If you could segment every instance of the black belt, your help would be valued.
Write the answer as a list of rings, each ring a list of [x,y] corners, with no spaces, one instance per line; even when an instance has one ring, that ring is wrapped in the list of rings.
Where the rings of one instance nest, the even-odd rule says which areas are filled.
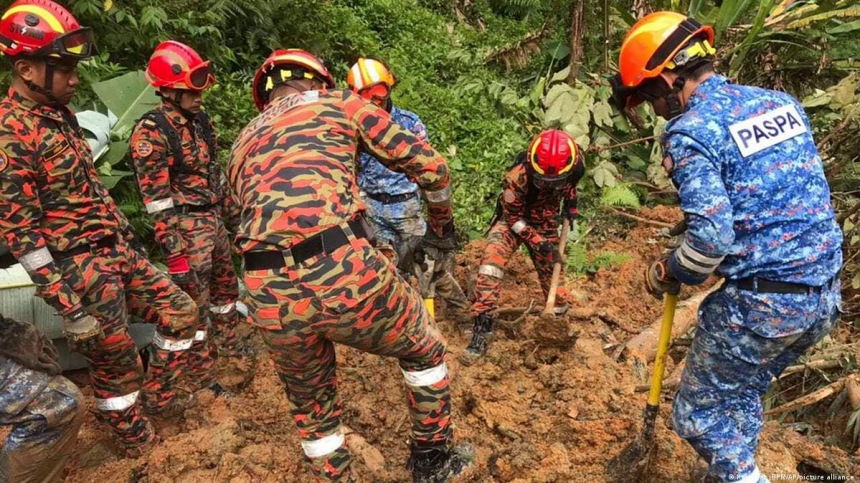
[[[753,277],[741,279],[734,282],[740,290],[752,291],[760,293],[789,294],[806,294],[811,295],[820,293],[823,287],[818,287],[801,284],[775,281]],[[824,285],[829,286],[829,283]]]
[[[85,253],[91,253],[97,250],[112,247],[117,244],[117,236],[112,235],[107,237],[100,239],[93,243],[89,243],[72,248],[65,251],[58,251],[50,250],[52,255],[56,259],[63,259],[68,258]]]
[[[209,212],[216,205],[189,205],[180,205],[175,207],[175,211],[181,214],[196,213]]]
[[[286,251],[290,252],[295,263],[300,263],[322,254],[328,254],[349,243],[349,237],[340,225],[325,230],[296,244],[285,251],[252,251],[244,254],[245,270],[268,270],[281,268],[286,266],[285,255]],[[356,238],[368,238],[369,234],[365,228],[363,218],[359,217],[348,222],[348,226]]]
[[[368,197],[376,201],[380,202],[384,204],[390,204],[402,202],[409,200],[417,196],[416,192],[410,192],[412,193],[407,193],[396,195],[365,193]]]

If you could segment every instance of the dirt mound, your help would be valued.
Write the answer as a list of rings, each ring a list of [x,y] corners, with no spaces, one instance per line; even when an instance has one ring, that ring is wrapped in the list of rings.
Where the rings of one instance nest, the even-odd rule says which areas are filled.
[[[646,265],[661,252],[664,240],[656,227],[631,224],[627,229],[613,228],[593,236],[601,241],[592,248],[630,254],[630,259],[618,266],[567,281],[568,289],[587,295],[582,304],[608,316],[560,319],[556,327],[531,316],[516,324],[501,324],[486,358],[470,367],[459,362],[469,337],[441,312],[439,323],[449,339],[449,364],[453,377],[453,407],[457,436],[474,444],[479,458],[476,474],[467,481],[494,483],[603,482],[605,463],[635,437],[641,427],[641,414],[647,395],[634,392],[635,382],[631,368],[613,358],[613,345],[630,337],[629,332],[651,324],[661,313],[660,305],[645,294],[641,278]],[[166,438],[165,444],[140,461],[116,457],[110,437],[88,417],[66,481],[71,483],[124,481],[194,483],[311,482],[303,467],[302,454],[284,394],[269,358],[258,342],[260,354],[253,381],[232,398],[203,397],[200,408],[175,421],[155,421]],[[381,454],[385,461],[357,459],[356,468],[367,482],[392,483],[410,481],[406,470],[408,425],[403,385],[396,362],[338,347],[340,393],[345,402],[343,422]],[[765,426],[759,456],[765,474],[797,475],[798,463],[837,469],[844,475],[860,475],[860,465],[852,464],[843,451],[816,443],[773,421]],[[698,457],[669,427],[670,400],[666,399],[657,425],[659,448],[651,482],[688,482]],[[502,307],[525,306],[531,298],[540,305],[542,295],[529,260],[519,252],[509,265],[501,299]],[[467,247],[457,269],[459,279],[468,286],[482,257],[482,241]],[[676,211],[659,208],[640,212],[640,216],[670,223],[677,221]],[[222,371],[234,370],[229,361],[220,361]]]

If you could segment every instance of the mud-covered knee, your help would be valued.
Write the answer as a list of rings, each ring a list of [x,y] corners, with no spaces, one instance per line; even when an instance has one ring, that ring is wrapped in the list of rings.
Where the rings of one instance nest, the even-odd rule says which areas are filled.
[[[46,419],[48,428],[52,428],[80,424],[86,411],[84,395],[74,383],[62,376],[55,376],[35,404],[31,404],[30,408],[33,413],[38,414]]]

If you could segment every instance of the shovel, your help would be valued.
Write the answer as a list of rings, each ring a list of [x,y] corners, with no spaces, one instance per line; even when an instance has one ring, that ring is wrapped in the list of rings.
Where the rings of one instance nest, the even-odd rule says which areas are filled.
[[[678,296],[666,293],[664,297],[663,317],[658,342],[658,347],[647,405],[644,412],[644,426],[642,431],[635,441],[607,463],[606,472],[609,483],[637,483],[642,481],[645,475],[656,450],[655,431],[655,424],[658,413],[666,358],[668,352],[673,322]]]
[[[546,319],[554,318],[555,314],[554,310],[556,301],[557,292],[562,270],[563,259],[554,264],[552,277],[545,308],[540,317]],[[570,229],[570,222],[566,217],[563,221],[558,250],[564,259],[565,248]]]
[[[422,295],[424,304],[427,311],[431,318],[435,319],[435,307],[434,303],[435,291],[435,281],[433,281],[435,269],[435,260],[428,257],[424,261],[424,265],[427,269],[422,271],[422,266],[418,264],[414,264],[414,273],[418,281],[420,291]]]

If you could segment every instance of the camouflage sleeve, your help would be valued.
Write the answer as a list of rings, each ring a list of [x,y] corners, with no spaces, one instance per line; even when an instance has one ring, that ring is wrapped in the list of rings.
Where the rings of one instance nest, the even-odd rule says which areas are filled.
[[[80,298],[62,278],[62,273],[56,265],[39,228],[39,221],[43,215],[40,202],[39,189],[33,164],[34,153],[18,140],[12,139],[0,139],[0,231],[10,251],[22,265],[38,288],[39,295],[51,306],[60,313],[66,313],[81,303]]]
[[[685,284],[692,285],[703,283],[716,269],[729,252],[734,241],[733,216],[732,206],[720,173],[717,157],[705,146],[694,139],[682,133],[670,133],[664,140],[664,153],[672,157],[674,168],[672,176],[679,189],[679,194],[688,229],[680,246],[673,252],[669,262],[669,269],[678,280]]]
[[[523,166],[517,166],[506,175],[503,181],[502,208],[502,217],[515,234],[522,240],[530,245],[535,246],[545,241],[544,237],[528,224],[525,218],[527,193],[529,188],[527,175]]]
[[[564,195],[563,207],[565,216],[572,221],[576,220],[579,216],[578,207],[578,195],[576,185],[572,183],[569,183]]]
[[[178,231],[178,218],[174,208],[170,182],[168,148],[154,121],[145,120],[136,126],[131,138],[131,155],[138,185],[147,213],[152,216],[154,223],[153,227],[156,241],[160,244],[166,256],[183,253],[184,249],[182,239]]]
[[[231,190],[225,174],[219,168],[220,188],[219,188],[221,196],[220,208],[222,219],[228,231],[232,233],[237,232],[241,216],[241,208],[232,190]]]
[[[393,122],[386,111],[371,104],[354,95],[346,94],[344,98],[344,109],[356,130],[363,147],[372,155],[390,169],[404,173],[421,188],[428,203],[428,223],[431,230],[438,236],[446,236],[453,228],[453,217],[448,166],[444,158],[428,144],[420,140],[411,132]]]

